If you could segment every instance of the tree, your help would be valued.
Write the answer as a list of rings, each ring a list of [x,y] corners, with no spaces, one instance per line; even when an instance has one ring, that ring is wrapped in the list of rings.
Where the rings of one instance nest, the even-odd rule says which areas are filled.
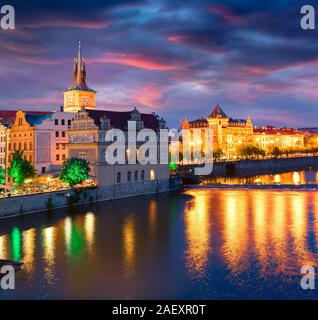
[[[239,155],[243,157],[250,158],[248,157],[261,156],[265,156],[265,152],[264,150],[252,145],[253,146],[248,145],[244,145],[240,147],[239,146],[238,151]]]
[[[22,185],[26,179],[30,179],[35,177],[36,173],[34,166],[27,160],[23,158],[23,151],[16,151],[12,156],[12,161],[10,162],[10,166],[8,170],[8,176],[13,179],[15,184],[18,185]]]
[[[5,181],[6,183],[5,178],[5,172],[3,168],[1,166],[0,169],[0,185],[5,185]]]
[[[64,162],[60,172],[60,180],[63,182],[67,183],[71,186],[73,187],[75,185],[80,183],[88,178],[90,169],[89,167],[89,163],[84,159],[74,158],[70,158],[72,159],[68,159]]]
[[[222,150],[220,149],[215,149],[217,150],[213,151],[213,155],[214,159],[218,160],[219,159],[223,156],[224,156],[224,154]]]
[[[277,147],[275,147],[271,150],[270,155],[276,158],[280,156],[282,153],[282,151]]]

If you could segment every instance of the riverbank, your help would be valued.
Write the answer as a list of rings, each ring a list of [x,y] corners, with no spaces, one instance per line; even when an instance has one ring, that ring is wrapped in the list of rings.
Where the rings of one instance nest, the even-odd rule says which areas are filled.
[[[181,181],[177,176],[169,179],[156,180],[152,181],[143,181],[136,183],[133,186],[128,183],[102,187],[80,188],[60,191],[26,195],[10,197],[0,199],[0,219],[23,215],[33,213],[37,213],[75,206],[104,201],[140,196],[148,194],[153,194],[171,191],[181,188]]]
[[[318,189],[318,184],[295,185],[291,184],[277,185],[279,184],[264,184],[260,185],[252,184],[243,184],[245,185],[237,184],[201,184],[199,185],[189,185],[183,189],[186,189],[184,190],[191,189],[200,189],[223,190],[264,190],[291,191],[317,191]]]

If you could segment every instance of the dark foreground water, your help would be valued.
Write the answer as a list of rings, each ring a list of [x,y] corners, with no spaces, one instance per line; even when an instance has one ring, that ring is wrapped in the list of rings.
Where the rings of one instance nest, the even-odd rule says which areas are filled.
[[[165,298],[170,299],[292,299],[296,298],[307,299],[318,298],[318,291],[303,291],[300,286],[300,270],[303,265],[313,265],[318,271],[318,191],[282,191],[215,190],[193,189],[184,192],[141,197],[102,203],[88,207],[82,207],[56,211],[52,214],[32,215],[0,222],[0,258],[22,260],[25,264],[24,269],[17,274],[15,291],[0,290],[0,299],[30,298],[35,299],[59,298],[140,299]]]

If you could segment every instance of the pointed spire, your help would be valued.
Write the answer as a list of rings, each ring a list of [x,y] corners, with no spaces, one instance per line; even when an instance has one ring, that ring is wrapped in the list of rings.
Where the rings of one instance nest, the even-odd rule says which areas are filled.
[[[209,118],[228,118],[228,117],[222,109],[219,104],[217,104],[211,113],[208,117]]]
[[[188,120],[185,116],[182,122],[182,126],[181,124],[182,129],[189,129],[190,127],[190,125]]]
[[[73,83],[71,87],[67,90],[77,90],[94,91],[86,85],[86,67],[85,62],[82,55],[81,46],[81,42],[79,41],[78,45],[78,49],[77,56],[75,59],[74,66]]]

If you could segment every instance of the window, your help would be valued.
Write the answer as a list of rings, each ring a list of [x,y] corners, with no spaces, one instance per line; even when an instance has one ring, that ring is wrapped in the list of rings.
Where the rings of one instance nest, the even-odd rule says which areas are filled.
[[[66,155],[64,153],[62,156],[62,160],[65,161],[66,157]]]
[[[29,159],[29,161],[32,162],[32,156],[30,154]]]
[[[55,119],[55,125],[58,125],[58,119]]]
[[[71,126],[71,120],[68,120],[68,126]]]
[[[117,184],[120,184],[121,182],[121,174],[119,171],[117,174]]]
[[[9,143],[8,146],[9,151],[11,151],[11,143]]]
[[[65,150],[66,146],[66,144],[64,142],[62,145],[62,150]]]
[[[65,138],[65,135],[66,137],[64,130],[62,133],[62,137]]]
[[[25,141],[24,145],[24,149],[26,152],[27,148],[27,143]]]
[[[150,180],[155,180],[155,172],[152,168],[150,171]]]
[[[138,171],[135,171],[134,176],[134,181],[138,181]]]
[[[29,150],[32,150],[32,142],[30,142],[30,145]]]
[[[46,172],[46,167],[42,167],[42,171],[41,169],[42,173],[44,173]]]
[[[142,181],[145,180],[145,172],[143,169],[141,172],[141,179]]]
[[[59,161],[60,159],[60,157],[58,153],[56,156],[56,161]]]
[[[55,133],[55,137],[59,138],[57,137],[59,137],[59,132],[57,130]]]
[[[79,158],[82,159],[86,160],[86,152],[79,152]]]
[[[131,171],[128,171],[127,176],[127,181],[130,182],[131,182]]]
[[[65,120],[63,119],[62,118],[61,123],[64,127],[65,123]]]
[[[56,150],[60,150],[59,149],[60,144],[58,143],[56,143]]]

